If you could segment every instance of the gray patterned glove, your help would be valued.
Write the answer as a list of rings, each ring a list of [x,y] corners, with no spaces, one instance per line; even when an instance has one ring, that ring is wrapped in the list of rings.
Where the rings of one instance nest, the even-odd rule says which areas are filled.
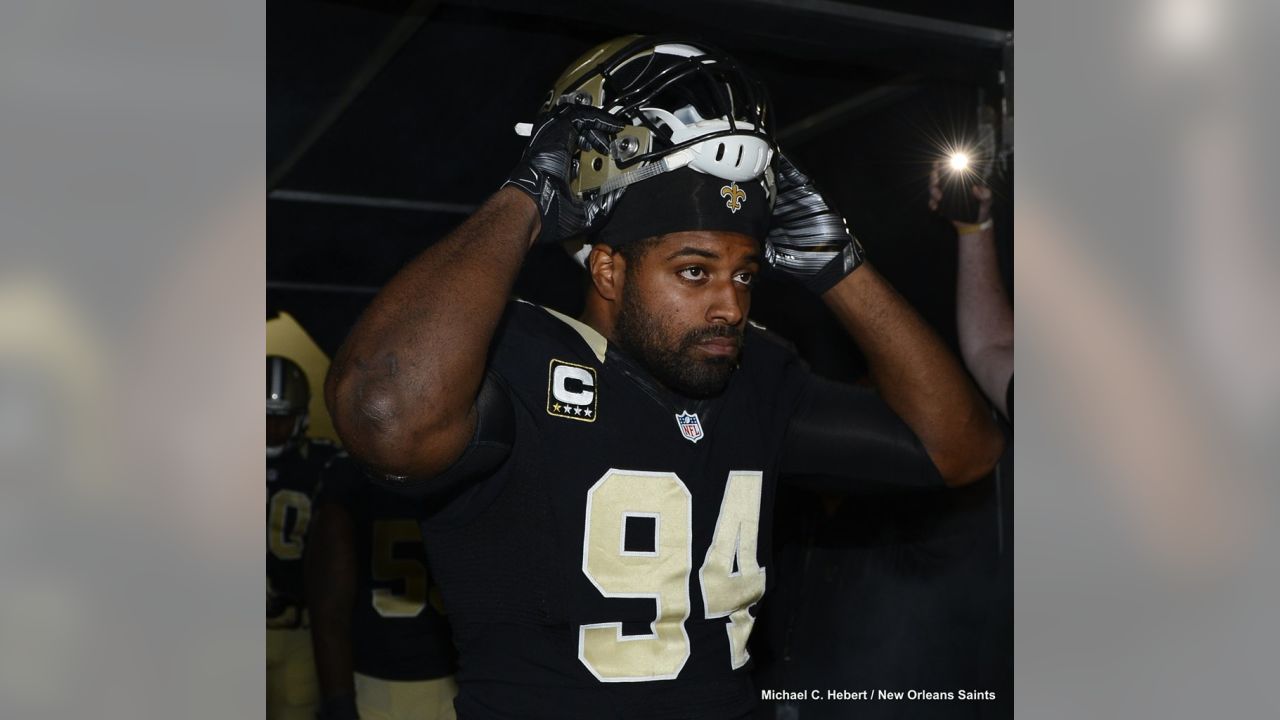
[[[776,163],[776,188],[777,196],[765,245],[765,260],[772,268],[795,279],[815,294],[823,294],[865,261],[865,251],[849,231],[843,218],[833,210],[808,177],[779,152]]]
[[[580,105],[569,104],[556,107],[540,120],[534,129],[520,162],[501,187],[511,186],[523,191],[533,199],[541,217],[541,230],[536,243],[549,243],[561,241],[588,230],[603,221],[609,208],[602,202],[579,203],[569,188],[573,158],[578,147],[590,147],[607,154],[612,136],[625,125],[617,118],[599,109]]]

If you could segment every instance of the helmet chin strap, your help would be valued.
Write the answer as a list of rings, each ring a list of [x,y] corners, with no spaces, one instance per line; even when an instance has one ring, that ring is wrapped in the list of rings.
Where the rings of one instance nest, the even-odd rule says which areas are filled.
[[[687,166],[694,160],[694,153],[688,148],[665,156],[659,161],[644,166],[612,177],[605,181],[598,190],[602,194],[606,194],[643,180]]]

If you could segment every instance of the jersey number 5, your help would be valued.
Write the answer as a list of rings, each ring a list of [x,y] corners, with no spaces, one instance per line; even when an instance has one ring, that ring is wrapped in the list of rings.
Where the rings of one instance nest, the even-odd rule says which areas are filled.
[[[692,497],[685,483],[674,473],[634,471],[610,469],[587,493],[582,571],[605,598],[650,598],[656,601],[656,616],[647,635],[622,635],[622,622],[582,625],[579,631],[579,659],[598,679],[604,682],[630,682],[675,679],[690,656],[690,642],[684,624],[690,613],[689,581],[692,570]],[[765,594],[765,569],[757,564],[757,545],[763,476],[759,471],[730,471],[712,542],[698,572],[706,618],[726,618],[731,668],[741,668],[750,657],[746,647],[754,619],[748,610]],[[638,535],[652,532],[652,542],[628,542],[630,524]]]
[[[418,524],[411,520],[380,520],[373,523],[372,561],[371,572],[373,580],[383,582],[403,582],[405,592],[397,593],[387,588],[373,588],[371,601],[374,608],[383,618],[405,618],[418,616],[426,606],[428,583],[427,572],[422,562],[414,559],[396,556],[395,551],[397,546],[405,544],[421,544],[421,536]]]

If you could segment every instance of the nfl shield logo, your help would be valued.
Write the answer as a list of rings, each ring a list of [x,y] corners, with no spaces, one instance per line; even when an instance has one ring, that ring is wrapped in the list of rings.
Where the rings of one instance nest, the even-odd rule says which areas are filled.
[[[684,438],[694,443],[703,438],[704,433],[697,414],[685,412],[676,416],[677,421]]]

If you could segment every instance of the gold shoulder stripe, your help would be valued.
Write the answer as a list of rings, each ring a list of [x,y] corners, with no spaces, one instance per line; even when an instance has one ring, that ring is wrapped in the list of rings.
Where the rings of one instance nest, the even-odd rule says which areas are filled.
[[[592,351],[599,362],[604,363],[607,347],[607,339],[587,324],[546,307],[537,306],[568,325],[580,335]]]

